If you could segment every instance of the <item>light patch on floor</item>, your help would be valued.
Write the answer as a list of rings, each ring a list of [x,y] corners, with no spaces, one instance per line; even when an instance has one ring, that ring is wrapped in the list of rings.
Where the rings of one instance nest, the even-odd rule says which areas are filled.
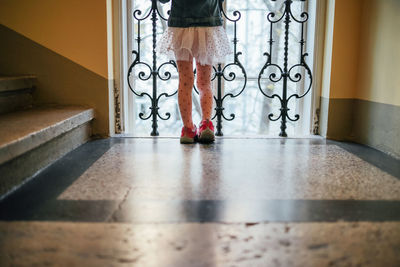
[[[181,146],[176,139],[162,139],[156,140],[146,139],[134,140],[127,143],[116,144],[99,159],[57,198],[60,199],[83,200],[121,200],[126,197],[139,200],[220,200],[241,199],[252,200],[275,199],[332,199],[381,200],[400,200],[400,180],[335,145],[283,144],[277,142],[271,143],[261,139],[249,140],[224,140],[222,144]]]

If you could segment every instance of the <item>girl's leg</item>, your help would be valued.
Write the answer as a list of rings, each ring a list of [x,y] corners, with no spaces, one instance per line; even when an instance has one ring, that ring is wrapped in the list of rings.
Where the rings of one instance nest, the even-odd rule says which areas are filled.
[[[200,93],[200,98],[202,113],[202,120],[207,120],[205,119],[211,120],[212,107],[213,101],[213,94],[211,88],[211,72],[212,66],[210,65],[200,65],[200,64],[196,62],[197,75],[197,79],[196,83]]]
[[[179,61],[181,60],[176,61],[178,69],[179,77],[178,98],[178,102],[181,115],[184,126],[191,129],[193,128],[192,115],[192,92],[194,80],[193,65],[193,58],[189,61]]]

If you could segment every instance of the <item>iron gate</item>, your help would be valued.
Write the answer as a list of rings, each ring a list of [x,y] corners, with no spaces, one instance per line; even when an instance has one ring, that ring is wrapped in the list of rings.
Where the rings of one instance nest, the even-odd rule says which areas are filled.
[[[309,18],[308,12],[303,12],[297,17],[293,14],[292,9],[293,0],[284,0],[281,14],[277,15],[275,11],[271,12],[267,12],[266,20],[269,24],[270,29],[267,44],[267,51],[262,55],[266,56],[266,60],[258,75],[258,88],[265,97],[272,99],[277,98],[280,103],[279,115],[274,117],[273,113],[268,114],[268,119],[272,121],[276,121],[280,119],[281,123],[279,136],[287,137],[286,128],[287,120],[294,122],[300,119],[299,114],[295,114],[292,118],[289,114],[288,102],[293,98],[300,99],[309,93],[312,86],[313,79],[311,70],[307,64],[305,59],[308,55],[305,51],[305,25]],[[158,119],[167,120],[172,116],[168,111],[163,116],[159,111],[160,108],[159,103],[162,97],[168,98],[177,94],[177,90],[172,93],[158,93],[158,81],[167,81],[172,77],[169,71],[162,72],[163,68],[168,65],[172,66],[177,70],[176,62],[172,60],[157,65],[157,55],[156,48],[157,40],[156,25],[158,18],[166,22],[168,17],[164,17],[160,12],[157,0],[151,0],[151,7],[147,13],[142,16],[142,11],[138,9],[133,12],[133,17],[137,22],[137,26],[138,32],[136,40],[137,44],[137,50],[131,51],[134,57],[133,61],[128,70],[127,79],[130,90],[138,97],[147,97],[151,101],[150,112],[146,117],[144,113],[139,113],[139,119],[146,120],[152,119],[152,127],[151,136],[158,136]],[[224,18],[227,23],[233,23],[233,57],[232,62],[222,65],[213,66],[213,70],[212,81],[217,80],[217,93],[214,97],[215,104],[215,113],[211,119],[216,119],[216,136],[223,136],[222,128],[223,120],[230,121],[236,117],[232,112],[228,118],[224,113],[224,102],[227,97],[236,98],[240,96],[246,88],[247,80],[247,75],[246,70],[242,64],[239,57],[243,53],[238,51],[237,26],[238,22],[241,18],[241,12],[237,10],[233,11],[232,18],[227,15],[220,0],[220,7]],[[141,22],[148,19],[152,20],[152,62],[148,63],[141,60],[141,49],[140,45],[142,40],[141,29]],[[289,66],[289,57],[288,52],[291,41],[289,34],[291,23],[298,23],[301,27],[301,37],[299,42],[300,56],[297,63]],[[280,65],[273,60],[274,50],[273,44],[275,41],[273,35],[273,27],[279,23],[284,23],[283,64]],[[131,82],[134,68],[140,65],[149,71],[140,71],[136,77],[144,82],[152,78],[152,88],[151,93],[147,92],[138,92],[133,89]],[[232,71],[227,71],[230,66],[236,66],[241,72],[243,83],[242,88],[236,93],[223,93],[222,81],[232,81],[236,79],[237,74]],[[307,74],[309,79],[309,86],[302,94],[296,93],[288,95],[288,82],[298,83],[305,79],[304,74]],[[262,83],[263,76],[271,82],[276,84],[282,82],[281,94],[274,93],[270,94],[262,89]],[[194,84],[194,89],[197,94],[199,93]],[[273,3],[277,0],[269,0]],[[304,2],[307,0],[300,0],[298,1]],[[302,68],[303,74],[299,69]]]

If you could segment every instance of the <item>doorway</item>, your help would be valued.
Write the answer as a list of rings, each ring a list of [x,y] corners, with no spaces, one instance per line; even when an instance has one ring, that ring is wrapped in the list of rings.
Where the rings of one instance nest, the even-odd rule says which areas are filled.
[[[268,58],[263,54],[268,51],[271,28],[267,20],[268,12],[274,12],[278,18],[285,10],[285,0],[274,1],[268,0],[244,1],[224,0],[225,26],[229,39],[237,41],[236,51],[241,53],[238,58],[245,71],[245,75],[234,63],[225,70],[227,79],[222,81],[222,95],[239,95],[233,98],[225,97],[223,105],[224,113],[228,120],[223,121],[223,136],[256,136],[277,137],[280,131],[281,123],[268,118],[268,114],[273,114],[272,118],[278,118],[281,106],[279,99],[264,97],[263,92],[270,95],[282,93],[282,82],[272,83],[268,77],[274,70],[270,69],[260,76],[260,71]],[[153,24],[151,10],[153,4],[149,1],[121,0],[122,16],[122,25],[126,25],[122,32],[121,70],[124,75],[121,85],[121,122],[124,135],[134,136],[150,136],[154,122],[150,117],[152,102],[149,97],[135,95],[128,86],[140,93],[151,93],[153,85],[150,75],[153,61]],[[306,70],[299,68],[298,72],[303,78],[297,82],[288,82],[287,94],[303,94],[312,83],[310,92],[301,99],[292,98],[287,104],[288,115],[293,118],[298,113],[299,119],[295,121],[287,120],[286,131],[289,137],[300,137],[309,136],[316,132],[314,127],[319,106],[319,90],[307,75]],[[305,1],[295,0],[291,6],[293,15],[300,19],[302,13],[307,12],[309,16],[304,28],[293,20],[290,24],[288,53],[289,65],[295,65],[302,54],[308,53],[306,61],[312,73],[316,75],[315,64],[316,60],[314,51],[315,43],[317,1]],[[160,97],[158,104],[160,116],[157,120],[157,129],[160,136],[178,136],[182,125],[178,108],[176,91],[178,84],[178,74],[173,64],[165,64],[160,71],[161,77],[171,76],[166,80],[158,79],[157,84],[158,95],[165,93],[168,97]],[[274,50],[272,61],[279,65],[283,66],[285,27],[284,23],[278,23],[272,27],[273,46]],[[157,3],[156,37],[159,38],[167,26],[168,11],[171,5]],[[196,124],[201,118],[199,96],[193,90],[193,119]],[[136,56],[131,51],[140,51],[140,61],[149,65],[141,64],[135,65],[128,81],[126,76]],[[168,61],[161,55],[156,55],[157,67],[162,65]],[[214,76],[213,87],[215,95],[217,95],[217,80]],[[227,59],[224,67],[234,61],[234,55]],[[305,42],[302,51],[299,44],[303,37]],[[230,82],[231,73],[236,77]],[[147,79],[139,79],[140,75]]]

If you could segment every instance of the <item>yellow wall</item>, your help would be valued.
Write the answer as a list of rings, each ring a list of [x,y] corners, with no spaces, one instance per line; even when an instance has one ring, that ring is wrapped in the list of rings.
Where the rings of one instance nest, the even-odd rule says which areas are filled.
[[[358,61],[360,42],[361,10],[362,2],[365,0],[335,0],[334,22],[333,35],[332,51],[331,74],[329,98],[354,98],[357,90],[358,85],[357,76],[358,78],[359,59]]]
[[[111,0],[0,0],[0,23],[8,28],[32,41],[26,48],[37,52],[35,62],[28,61],[29,64],[17,64],[13,67],[2,66],[10,75],[17,74],[35,74],[38,79],[37,89],[34,93],[34,104],[50,103],[88,105],[94,108],[96,116],[93,125],[93,133],[102,136],[108,136],[113,128],[112,122],[109,118],[109,111],[114,109],[109,100],[113,98],[112,91],[113,87],[112,66],[112,41],[110,32],[111,28]],[[15,54],[10,54],[9,62],[22,61]],[[35,48],[35,43],[40,44],[44,49]]]
[[[106,78],[108,74],[107,65],[107,18],[106,1],[102,0],[0,0],[0,23],[59,54]]]
[[[359,99],[400,106],[400,0],[362,0],[362,24],[360,54],[359,56],[360,62],[359,66],[360,68],[358,80],[359,84],[355,97]]]
[[[324,82],[322,96],[328,98],[355,98],[400,106],[400,0],[328,0],[327,37],[325,45],[325,53]],[[329,13],[334,17],[333,26],[329,17]],[[333,36],[329,34],[329,28],[333,28]],[[334,13],[331,9],[334,3],[335,8]],[[327,55],[331,56],[331,61],[327,59]]]

